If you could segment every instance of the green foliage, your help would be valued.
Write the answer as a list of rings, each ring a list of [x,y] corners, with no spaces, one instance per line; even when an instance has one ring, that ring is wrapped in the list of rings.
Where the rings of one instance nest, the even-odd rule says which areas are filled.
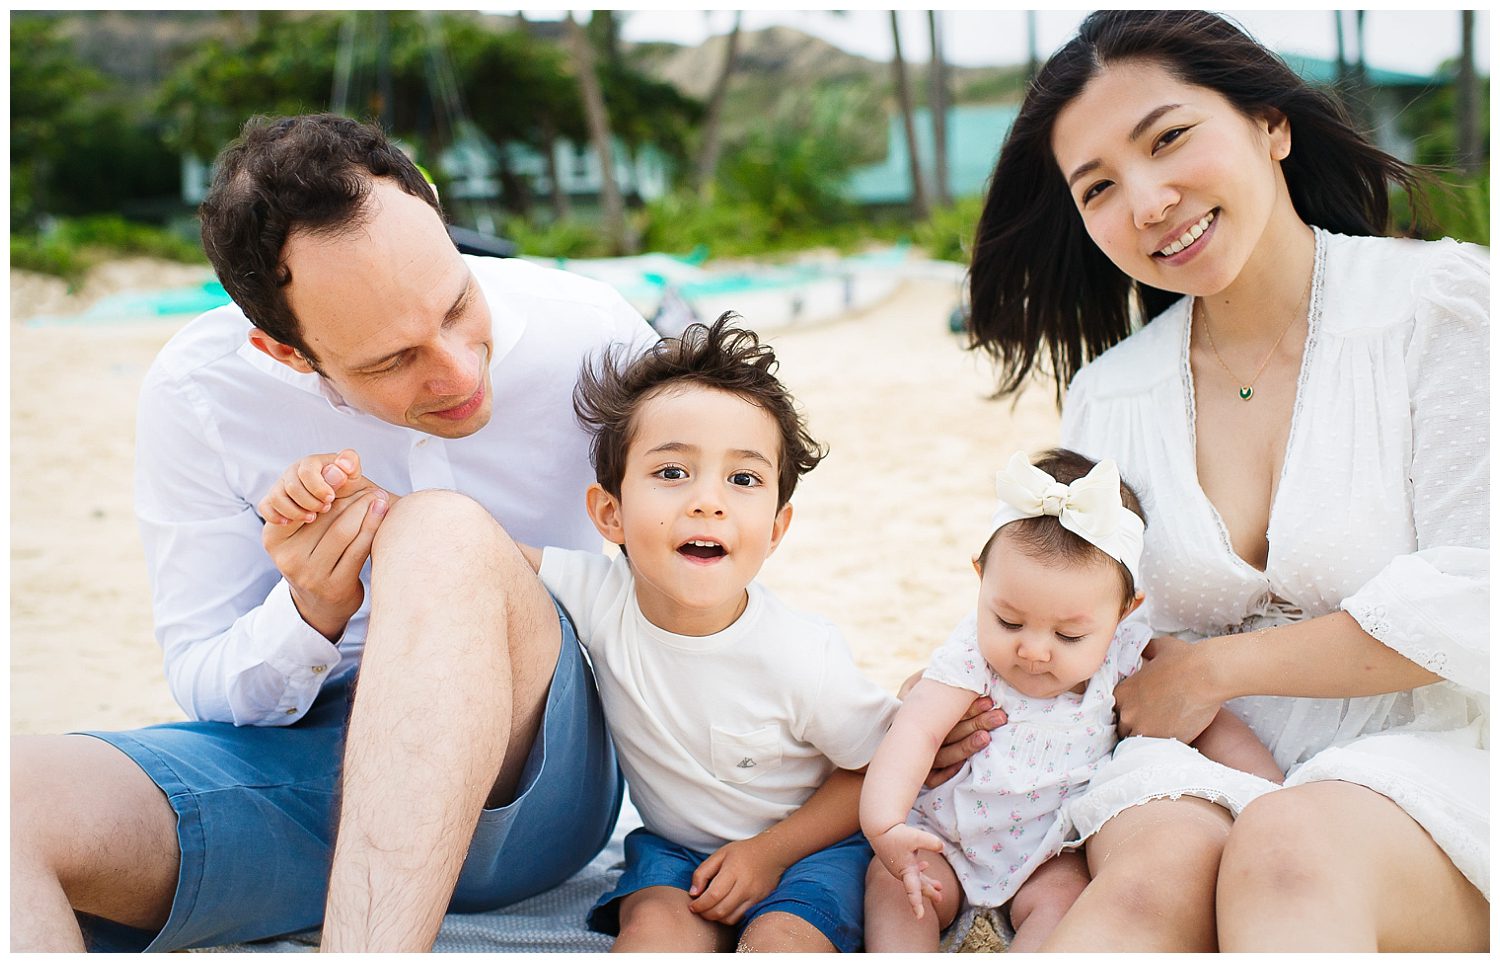
[[[1419,195],[1415,216],[1405,193],[1394,193],[1392,200],[1392,223],[1397,233],[1429,239],[1448,237],[1485,245],[1489,244],[1490,183],[1488,174],[1465,175],[1457,172],[1448,172],[1434,178]]]
[[[958,199],[951,206],[934,210],[927,221],[917,225],[914,231],[914,239],[917,245],[923,247],[932,258],[967,264],[970,260],[971,248],[983,204],[982,197],[974,196]]]
[[[114,214],[58,220],[43,232],[13,233],[11,239],[11,267],[55,275],[75,283],[93,266],[105,260],[125,256],[144,256],[191,263],[207,263],[199,245],[166,229],[127,220]]]
[[[847,87],[815,90],[782,102],[774,113],[752,126],[742,140],[728,145],[717,175],[718,190],[729,205],[757,208],[768,221],[769,231],[777,235],[848,221],[855,211],[844,195],[844,186],[854,166],[858,145],[868,117],[880,114],[866,91]]]
[[[602,227],[575,218],[561,219],[546,225],[535,225],[521,218],[511,218],[505,222],[504,236],[518,245],[520,253],[529,257],[576,258],[601,257],[609,255],[608,240]]]

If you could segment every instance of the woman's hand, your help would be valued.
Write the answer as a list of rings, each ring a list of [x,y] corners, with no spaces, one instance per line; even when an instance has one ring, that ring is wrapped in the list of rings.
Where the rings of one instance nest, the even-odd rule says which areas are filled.
[[[1152,638],[1144,653],[1146,660],[1138,671],[1115,686],[1115,697],[1119,716],[1118,729],[1120,736],[1141,735],[1177,739],[1187,745],[1197,738],[1215,717],[1224,700],[1214,690],[1207,658],[1208,650],[1171,636]]]

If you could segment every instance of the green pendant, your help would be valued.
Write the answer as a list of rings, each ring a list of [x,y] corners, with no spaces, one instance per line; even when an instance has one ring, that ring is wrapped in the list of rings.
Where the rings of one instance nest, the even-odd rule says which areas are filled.
[[[1242,400],[1247,401],[1253,397],[1254,391],[1253,386],[1242,386],[1239,390],[1239,396]]]

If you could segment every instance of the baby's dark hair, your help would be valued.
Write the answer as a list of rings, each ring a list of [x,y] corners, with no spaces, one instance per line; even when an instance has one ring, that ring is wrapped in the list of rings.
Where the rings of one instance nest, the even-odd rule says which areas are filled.
[[[1129,606],[1136,593],[1135,580],[1124,563],[1107,555],[1100,549],[1080,536],[1064,528],[1056,516],[1042,515],[1009,523],[993,533],[979,554],[977,561],[982,571],[992,546],[1003,531],[1030,557],[1069,565],[1094,562],[1102,559],[1114,564],[1122,578],[1122,609]],[[1034,466],[1052,476],[1057,482],[1067,485],[1085,476],[1097,463],[1078,453],[1067,449],[1057,448],[1045,452],[1031,462]],[[1121,503],[1145,522],[1146,518],[1138,497],[1130,485],[1121,480]]]
[[[815,468],[828,451],[811,437],[790,393],[775,375],[779,364],[771,347],[761,343],[755,331],[730,325],[739,316],[727,311],[711,325],[693,323],[677,338],[663,339],[640,356],[627,361],[628,346],[615,345],[606,350],[598,368],[585,363],[572,398],[579,422],[593,434],[590,455],[598,483],[610,494],[619,497],[629,446],[635,434],[635,418],[643,401],[673,385],[695,385],[732,393],[767,411],[777,424],[780,440],[777,510],[789,501],[801,475]]]

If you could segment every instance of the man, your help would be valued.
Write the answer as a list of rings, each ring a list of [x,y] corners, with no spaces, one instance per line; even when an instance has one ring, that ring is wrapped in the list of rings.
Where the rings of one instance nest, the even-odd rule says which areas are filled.
[[[235,304],[198,317],[167,344],[145,380],[138,417],[136,507],[152,578],[156,627],[173,693],[193,721],[131,732],[18,738],[12,748],[12,949],[94,949],[166,950],[272,936],[324,924],[324,949],[429,949],[446,909],[493,909],[552,887],[585,864],[611,835],[621,790],[591,677],[565,613],[555,606],[510,540],[597,549],[600,541],[583,511],[590,462],[569,400],[579,366],[609,343],[648,344],[655,335],[615,292],[593,282],[519,262],[463,257],[447,236],[435,194],[417,169],[376,130],[330,114],[253,122],[225,153],[202,212],[204,247]],[[303,455],[354,448],[363,475],[310,524],[266,525],[253,508],[285,468]],[[367,477],[405,496],[396,504]]]

